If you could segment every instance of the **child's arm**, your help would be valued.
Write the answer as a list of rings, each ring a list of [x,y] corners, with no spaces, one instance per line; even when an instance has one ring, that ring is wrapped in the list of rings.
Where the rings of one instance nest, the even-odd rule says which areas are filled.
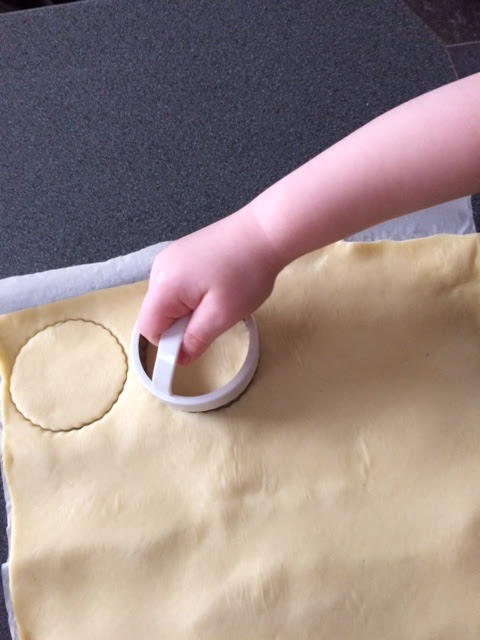
[[[270,294],[277,274],[288,263],[301,255],[385,220],[462,196],[480,191],[480,73],[419,97],[379,117],[322,153],[269,188],[241,210],[219,222],[175,242],[158,256],[153,267],[148,291],[139,316],[139,330],[153,342],[177,318],[189,312],[195,311],[184,336],[181,363],[196,358],[217,336],[260,305]]]

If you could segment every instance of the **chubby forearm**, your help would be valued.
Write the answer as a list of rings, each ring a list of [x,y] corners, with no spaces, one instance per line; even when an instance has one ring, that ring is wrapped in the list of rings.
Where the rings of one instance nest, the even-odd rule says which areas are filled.
[[[345,237],[379,222],[465,195],[480,191],[480,73],[431,92],[402,105],[380,116],[308,162],[266,190],[238,214],[246,221],[255,219],[282,265],[305,253]]]

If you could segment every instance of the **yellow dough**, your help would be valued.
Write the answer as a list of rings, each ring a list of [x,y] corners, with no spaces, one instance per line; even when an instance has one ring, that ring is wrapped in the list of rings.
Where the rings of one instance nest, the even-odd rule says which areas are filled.
[[[478,237],[441,236],[401,243],[337,244],[297,261],[280,275],[271,299],[257,312],[261,349],[259,369],[248,391],[230,407],[206,414],[187,414],[163,405],[143,388],[131,366],[124,368],[132,329],[145,288],[144,283],[99,292],[0,317],[0,352],[3,383],[4,465],[13,507],[10,581],[20,640],[298,639],[373,640],[477,640],[480,636],[480,290]],[[225,350],[206,367],[222,373]],[[234,354],[245,346],[237,335],[231,346]]]

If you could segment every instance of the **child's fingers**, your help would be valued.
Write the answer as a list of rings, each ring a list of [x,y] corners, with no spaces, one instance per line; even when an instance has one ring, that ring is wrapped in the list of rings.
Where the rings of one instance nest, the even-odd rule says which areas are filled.
[[[184,304],[181,301],[169,299],[165,296],[160,296],[149,290],[144,299],[139,314],[137,322],[137,326],[141,335],[145,336],[150,343],[157,344],[161,335],[175,320],[188,314],[191,310]]]
[[[182,364],[187,364],[201,356],[211,343],[232,325],[227,316],[222,311],[222,305],[216,303],[206,295],[198,307],[194,312],[184,334],[179,361]]]
[[[231,326],[221,309],[221,305],[215,303],[207,296],[202,301],[193,314],[184,334],[179,360],[180,364],[187,364],[201,356],[215,339]],[[159,296],[149,290],[143,301],[138,318],[137,325],[140,333],[152,343],[157,345],[161,335],[176,319],[188,314],[192,311],[180,301],[167,301],[166,296]]]

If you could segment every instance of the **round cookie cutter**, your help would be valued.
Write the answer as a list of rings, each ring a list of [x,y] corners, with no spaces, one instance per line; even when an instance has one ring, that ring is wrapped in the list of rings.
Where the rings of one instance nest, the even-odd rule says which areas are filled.
[[[140,342],[143,338],[135,325],[132,335],[131,346],[131,353],[135,369],[145,387],[155,396],[168,405],[189,412],[202,412],[214,410],[231,403],[239,397],[246,389],[254,376],[259,361],[259,342],[257,326],[252,315],[244,319],[249,335],[249,344],[246,357],[239,371],[230,381],[221,387],[205,394],[193,396],[185,396],[177,395],[172,392],[172,382],[184,332],[192,314],[175,321],[162,335],[159,342],[152,378],[148,376],[143,365],[140,353]]]

